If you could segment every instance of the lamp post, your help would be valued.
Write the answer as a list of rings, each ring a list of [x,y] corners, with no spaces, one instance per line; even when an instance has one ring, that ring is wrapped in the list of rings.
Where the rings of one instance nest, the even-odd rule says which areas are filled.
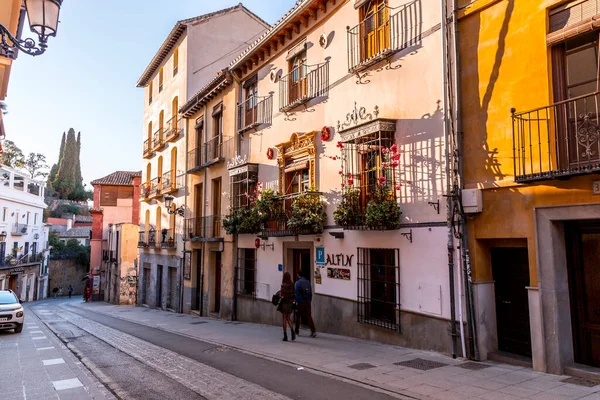
[[[29,55],[35,56],[40,55],[46,51],[48,38],[56,36],[58,26],[60,9],[63,0],[24,0],[27,14],[31,31],[38,35],[39,44],[36,44],[35,39],[29,38],[20,40],[13,36],[8,29],[4,25],[0,24],[0,36],[1,34],[0,48],[7,57],[13,58],[15,50],[18,49]]]
[[[176,214],[180,216],[180,217],[184,217],[185,213],[185,208],[183,205],[179,207],[175,208],[174,207],[173,202],[172,204],[174,197],[168,194],[164,196],[165,204],[166,209],[169,214]]]

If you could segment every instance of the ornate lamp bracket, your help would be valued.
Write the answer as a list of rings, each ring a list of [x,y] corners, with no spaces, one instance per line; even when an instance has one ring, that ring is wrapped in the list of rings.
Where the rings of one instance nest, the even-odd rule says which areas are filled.
[[[40,38],[39,44],[36,44],[35,40],[31,38],[20,40],[14,37],[6,27],[0,24],[0,36],[1,34],[0,48],[5,55],[9,58],[14,58],[15,48],[29,55],[34,56],[43,54],[47,48],[47,41],[45,37]],[[8,43],[9,41],[13,44],[12,45]]]
[[[401,232],[400,234],[404,237],[409,240],[410,243],[414,242],[413,241],[412,229],[410,229],[409,232]]]

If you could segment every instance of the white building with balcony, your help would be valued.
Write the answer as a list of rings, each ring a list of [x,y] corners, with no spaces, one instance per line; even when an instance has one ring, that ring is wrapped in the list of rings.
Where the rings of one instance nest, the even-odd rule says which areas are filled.
[[[47,207],[44,201],[45,186],[43,182],[29,178],[27,174],[5,166],[0,165],[0,289],[11,289],[24,301],[33,301],[47,297],[48,275],[47,257],[49,227],[43,222],[43,211]]]

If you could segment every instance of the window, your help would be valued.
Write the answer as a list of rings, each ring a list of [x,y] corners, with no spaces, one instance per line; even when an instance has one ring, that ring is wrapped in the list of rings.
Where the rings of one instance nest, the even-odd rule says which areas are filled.
[[[257,121],[256,110],[258,91],[257,79],[257,75],[255,75],[248,79],[244,84],[245,95],[244,118],[244,122],[243,127],[245,127],[253,124]]]
[[[153,81],[150,81],[148,86],[149,100],[149,104],[151,104],[153,100]]]
[[[22,191],[24,191],[24,176],[14,175],[14,179],[13,188]]]
[[[238,296],[248,296],[256,299],[257,292],[256,277],[256,249],[252,248],[238,248],[238,264],[236,278],[236,291]]]
[[[101,191],[100,206],[111,206],[113,207],[117,206],[118,192],[118,186],[102,186]]]
[[[179,56],[179,50],[177,47],[174,51],[173,58],[173,76],[176,76],[178,72]]]
[[[164,71],[162,66],[159,71],[159,93],[162,92],[163,88],[163,83]]]
[[[30,219],[30,212],[27,212],[26,215],[26,224],[29,225]]]
[[[292,57],[289,61],[290,76],[289,83],[289,103],[292,103],[307,96],[307,82],[306,77],[307,73],[306,56],[306,50],[303,50]]]
[[[0,185],[7,187],[10,185],[10,173],[6,170],[0,169]]]
[[[362,27],[361,32],[362,37],[361,50],[361,55],[363,61],[372,57],[390,48],[390,34],[389,11],[386,0],[370,0],[360,7],[360,18]]]
[[[34,225],[37,225],[38,214],[36,212],[34,215]]]
[[[214,160],[220,158],[222,155],[222,142],[223,108],[223,104],[221,103],[213,108],[212,119],[212,138],[207,142],[207,146],[206,151],[208,159],[206,160]]]
[[[358,321],[364,323],[400,332],[401,328],[400,321],[400,281],[399,258],[399,249],[358,248],[357,278],[358,282]]]
[[[210,223],[212,222],[212,226],[208,226],[207,228],[212,230],[212,237],[221,237],[221,211],[222,183],[221,178],[217,178],[212,180],[212,221],[208,221]]]
[[[258,164],[247,164],[230,169],[229,173],[230,177],[231,208],[236,209],[248,206],[248,199],[246,195],[254,192],[258,179]]]
[[[394,138],[395,132],[391,131],[378,131],[343,142],[344,147],[342,151],[342,157],[344,164],[344,173],[348,174],[347,184],[343,190],[360,189],[360,205],[363,212],[364,212],[369,201],[371,200],[377,186],[379,177],[386,176],[386,183],[390,188],[390,195],[395,196],[394,183],[394,178],[388,168],[384,176],[382,166],[383,160],[382,149],[391,147],[394,143]]]
[[[6,207],[4,207],[2,213],[2,221],[5,222],[7,221],[8,208]]]

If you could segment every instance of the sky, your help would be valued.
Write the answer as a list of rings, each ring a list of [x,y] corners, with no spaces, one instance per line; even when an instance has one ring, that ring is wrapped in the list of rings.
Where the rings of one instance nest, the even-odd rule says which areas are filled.
[[[62,133],[72,128],[81,133],[81,162],[84,184],[118,170],[141,170],[143,135],[143,89],[135,87],[137,81],[156,52],[177,21],[236,5],[238,0],[63,0],[57,36],[49,39],[48,49],[44,54],[34,57],[20,53],[12,68],[6,100],[9,112],[5,116],[6,139],[14,141],[25,153],[33,152],[46,154],[49,166],[57,162]],[[245,0],[242,4],[269,23],[274,23],[295,4],[295,0]],[[22,37],[38,37],[29,32],[27,21]]]

